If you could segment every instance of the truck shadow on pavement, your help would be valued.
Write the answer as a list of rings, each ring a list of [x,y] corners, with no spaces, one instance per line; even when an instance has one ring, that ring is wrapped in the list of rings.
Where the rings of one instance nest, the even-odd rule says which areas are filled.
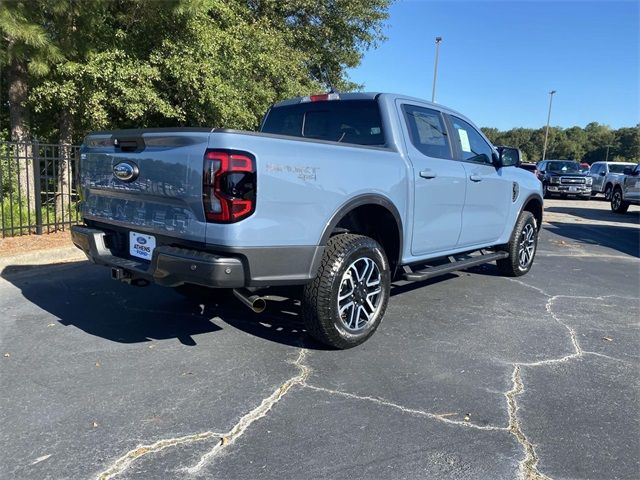
[[[197,302],[189,300],[167,288],[157,286],[135,287],[113,281],[107,275],[107,270],[86,262],[32,266],[8,266],[3,269],[0,276],[19,289],[26,300],[57,318],[62,325],[75,327],[89,334],[119,343],[136,343],[175,338],[186,346],[197,346],[196,335],[213,333],[223,330],[224,324],[254,336],[270,341],[291,346],[313,349],[328,349],[306,334],[299,313],[299,306],[296,301],[286,298],[268,302],[268,309],[262,314],[254,313],[227,294],[222,301]]]
[[[640,229],[632,227],[595,224],[578,224],[557,222],[553,221],[546,226],[546,229],[549,233],[588,245],[596,245],[618,251],[624,254],[636,257],[640,257]]]
[[[625,214],[618,214],[614,213],[609,210],[580,207],[549,206],[545,208],[545,212],[565,214],[571,215],[578,218],[588,220],[604,221],[623,224],[640,225],[640,211],[630,211]]]
[[[141,343],[175,338],[187,346],[197,346],[196,335],[216,333],[223,330],[225,325],[262,339],[285,345],[316,350],[331,350],[306,334],[300,311],[301,288],[272,288],[264,291],[269,297],[266,311],[258,315],[241,304],[231,295],[223,295],[221,299],[202,302],[185,298],[172,290],[160,286],[135,287],[110,280],[107,269],[85,262],[31,266],[6,266],[0,276],[20,290],[24,299],[55,317],[62,325],[75,327],[91,335],[119,343]],[[392,285],[391,297],[455,277],[449,274],[420,283],[397,282]]]

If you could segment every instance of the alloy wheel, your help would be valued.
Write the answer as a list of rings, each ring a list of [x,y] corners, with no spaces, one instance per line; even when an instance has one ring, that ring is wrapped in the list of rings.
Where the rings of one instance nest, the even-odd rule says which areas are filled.
[[[342,277],[338,294],[338,313],[343,324],[349,331],[354,332],[362,331],[373,321],[380,307],[382,296],[381,274],[377,264],[371,258],[361,257],[356,260],[347,268]]]
[[[535,243],[536,239],[535,234],[535,228],[531,223],[527,223],[523,229],[520,236],[520,242],[518,252],[518,264],[521,269],[526,269],[532,261],[535,251]]]
[[[613,195],[612,202],[612,206],[614,210],[618,210],[620,208],[622,201],[621,194],[619,191],[615,191]]]

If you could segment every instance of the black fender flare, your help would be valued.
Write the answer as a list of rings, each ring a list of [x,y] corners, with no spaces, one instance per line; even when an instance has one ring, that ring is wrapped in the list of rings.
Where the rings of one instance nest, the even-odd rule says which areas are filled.
[[[361,206],[368,205],[374,205],[381,206],[390,212],[395,220],[398,231],[398,237],[399,246],[398,257],[395,264],[400,266],[402,257],[403,247],[404,233],[402,221],[400,214],[391,200],[379,194],[362,194],[351,199],[340,207],[326,224],[321,237],[319,245],[326,246],[331,234],[340,221],[351,211]]]
[[[536,221],[539,221],[538,230],[541,228],[543,219],[544,211],[544,202],[543,197],[536,193],[532,193],[523,201],[516,218],[516,223],[518,218],[519,218],[521,214],[525,209],[526,206],[533,200],[537,200],[540,204],[540,209],[541,211],[539,220],[536,217]]]

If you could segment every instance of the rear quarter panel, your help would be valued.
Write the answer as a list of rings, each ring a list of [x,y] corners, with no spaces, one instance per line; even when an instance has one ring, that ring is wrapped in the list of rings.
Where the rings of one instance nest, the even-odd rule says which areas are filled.
[[[246,151],[255,156],[257,173],[257,197],[256,210],[252,216],[235,224],[206,224],[206,243],[214,245],[245,247],[274,246],[310,246],[319,244],[325,228],[338,210],[351,199],[361,194],[374,194],[385,198],[395,205],[403,218],[406,214],[408,193],[406,164],[395,150],[354,146],[329,142],[316,142],[287,137],[226,131],[212,133],[209,140],[209,148],[220,148]]]

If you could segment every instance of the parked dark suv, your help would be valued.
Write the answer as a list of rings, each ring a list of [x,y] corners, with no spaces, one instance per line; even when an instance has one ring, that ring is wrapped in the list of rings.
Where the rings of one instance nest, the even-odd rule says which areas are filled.
[[[580,164],[576,161],[564,160],[544,160],[537,164],[538,177],[543,186],[543,192],[545,199],[554,196],[576,196],[585,199],[590,199],[592,188],[592,178],[581,172]]]

